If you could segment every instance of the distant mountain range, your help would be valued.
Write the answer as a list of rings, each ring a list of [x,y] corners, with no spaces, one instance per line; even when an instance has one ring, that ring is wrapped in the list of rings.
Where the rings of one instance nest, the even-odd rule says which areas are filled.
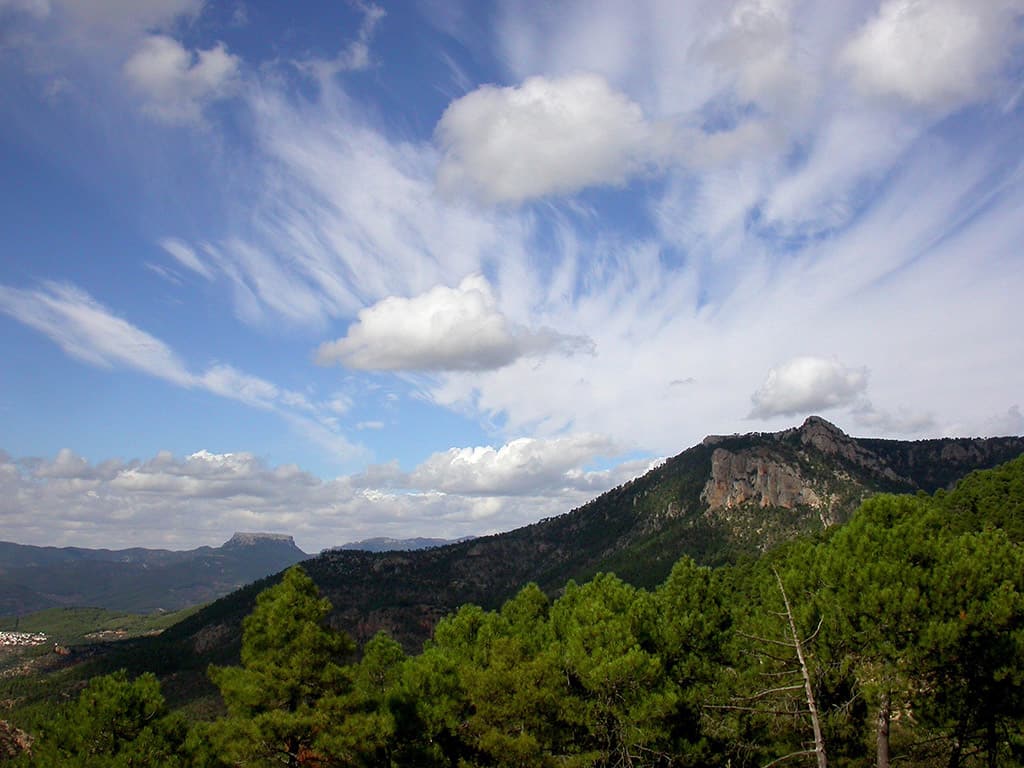
[[[139,613],[176,610],[212,600],[310,557],[296,546],[291,536],[260,533],[236,533],[220,547],[203,547],[186,551],[177,551],[137,548],[119,550],[42,547],[0,542],[0,616],[22,615],[47,608],[66,606],[84,606]]]
[[[640,587],[659,584],[683,554],[712,566],[762,552],[785,540],[844,522],[865,497],[881,492],[930,492],[946,487],[973,470],[992,467],[1024,453],[1024,437],[968,438],[904,441],[851,437],[823,419],[811,416],[802,426],[778,432],[709,437],[639,478],[614,489],[571,512],[505,533],[435,548],[407,552],[327,551],[303,565],[335,607],[331,622],[363,642],[381,628],[415,650],[440,617],[467,602],[495,608],[530,581],[555,594],[569,579],[586,580],[599,571],[611,571]],[[257,592],[271,583],[267,579],[216,602],[167,631],[164,640],[195,651],[223,653],[240,638],[241,618],[251,610]]]

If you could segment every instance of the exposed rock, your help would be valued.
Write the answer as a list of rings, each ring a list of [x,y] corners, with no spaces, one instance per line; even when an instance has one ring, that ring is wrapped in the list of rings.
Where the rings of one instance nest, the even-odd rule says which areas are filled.
[[[794,466],[780,463],[755,450],[734,453],[723,448],[716,448],[711,458],[711,474],[701,494],[701,498],[711,509],[736,507],[751,502],[762,508],[769,507],[780,507],[788,510],[798,506],[822,507],[824,501]]]
[[[231,628],[221,623],[208,625],[202,628],[193,636],[193,648],[197,654],[203,654],[218,648],[226,644],[232,637],[232,633]]]
[[[811,416],[795,431],[802,445],[811,446],[827,456],[838,456],[858,466],[874,472],[892,481],[909,482],[907,478],[900,476],[880,457],[849,436],[840,429],[823,418],[816,416]],[[778,433],[781,438],[792,434],[795,430],[788,430]]]
[[[259,544],[272,543],[284,544],[298,549],[291,535],[284,534],[249,532],[235,532],[229,540],[222,547],[237,547],[254,546]]]
[[[0,759],[12,759],[24,753],[30,753],[33,740],[29,734],[22,730],[15,727],[6,721],[0,719]]]

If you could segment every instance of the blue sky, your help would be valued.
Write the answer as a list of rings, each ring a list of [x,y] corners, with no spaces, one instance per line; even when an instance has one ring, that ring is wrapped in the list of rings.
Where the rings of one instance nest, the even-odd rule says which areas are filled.
[[[567,510],[713,433],[780,429],[818,412],[852,434],[901,438],[1022,433],[1024,241],[1024,4],[1021,0],[641,2],[204,2],[200,0],[0,0],[0,538],[32,544],[190,547],[221,542],[237,529],[288,532],[308,551],[374,535],[451,537],[505,530]]]

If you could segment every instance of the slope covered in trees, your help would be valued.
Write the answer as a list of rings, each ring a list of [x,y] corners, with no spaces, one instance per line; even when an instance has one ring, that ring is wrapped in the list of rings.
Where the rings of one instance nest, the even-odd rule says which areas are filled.
[[[35,765],[336,766],[701,766],[830,765],[1011,766],[1024,764],[1024,457],[1001,467],[967,477],[950,493],[876,496],[861,506],[850,522],[818,538],[804,538],[744,564],[712,569],[682,557],[661,584],[648,591],[606,573],[566,587],[555,600],[531,583],[494,611],[468,604],[442,619],[420,653],[409,655],[386,634],[375,635],[355,657],[348,637],[330,627],[328,603],[298,567],[261,594],[245,625],[241,664],[209,670],[226,706],[222,716],[189,727],[165,711],[154,679],[117,676],[95,680],[52,725],[38,732]]]
[[[495,609],[531,580],[553,595],[570,579],[586,581],[599,572],[612,572],[636,587],[655,588],[684,554],[703,565],[721,565],[759,554],[789,539],[845,521],[863,500],[876,492],[932,492],[975,469],[992,467],[1024,453],[1024,437],[912,441],[876,440],[851,437],[822,419],[812,416],[801,426],[779,432],[710,437],[636,479],[606,493],[574,511],[508,532],[425,551],[380,553],[332,550],[303,564],[333,607],[330,622],[363,644],[382,628],[410,651],[418,648],[440,618],[467,602]],[[170,632],[164,642],[177,642],[175,654],[205,646],[213,634],[237,650],[242,618],[252,610],[257,592],[270,584],[265,582],[216,602]]]

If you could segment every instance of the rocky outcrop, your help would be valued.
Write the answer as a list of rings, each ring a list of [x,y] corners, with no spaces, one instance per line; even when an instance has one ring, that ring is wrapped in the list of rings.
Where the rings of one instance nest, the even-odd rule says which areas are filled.
[[[232,536],[223,546],[223,548],[244,547],[250,547],[262,544],[281,544],[298,549],[291,535],[270,533],[242,532],[236,532]]]
[[[914,483],[897,472],[880,456],[824,419],[812,415],[799,427],[778,432],[728,437],[714,436],[705,439],[703,445],[714,446],[709,475],[700,496],[712,517],[755,526],[755,531],[761,530],[761,520],[749,520],[750,515],[737,516],[728,513],[733,510],[802,510],[804,514],[792,519],[794,523],[809,516],[818,520],[825,527],[836,524],[869,492],[877,489],[876,483],[865,482],[866,477],[905,490],[914,490]]]
[[[701,494],[701,499],[712,509],[729,508],[752,503],[760,507],[778,507],[789,509],[799,506],[819,507],[824,503],[822,499],[795,467],[774,460],[765,452],[753,450],[736,453],[718,447],[712,454],[710,476]]]
[[[0,760],[13,759],[24,753],[30,753],[33,739],[28,733],[15,727],[6,721],[0,719]]]
[[[699,497],[709,518],[726,523],[733,535],[754,538],[771,530],[776,538],[797,534],[807,521],[817,518],[824,528],[843,521],[867,495],[880,492],[929,492],[950,487],[959,478],[974,469],[995,465],[1024,453],[1024,438],[964,438],[912,441],[854,438],[821,417],[811,416],[800,426],[778,432],[725,436],[708,436],[701,445],[711,449],[710,471]],[[760,547],[772,543],[766,538]],[[778,514],[795,510],[793,515]]]
[[[784,440],[792,436],[797,437],[801,445],[812,447],[825,456],[838,457],[859,467],[874,473],[891,481],[909,483],[910,481],[896,472],[879,456],[864,446],[857,440],[849,436],[837,427],[821,417],[811,416],[798,428],[777,433],[779,439]]]

